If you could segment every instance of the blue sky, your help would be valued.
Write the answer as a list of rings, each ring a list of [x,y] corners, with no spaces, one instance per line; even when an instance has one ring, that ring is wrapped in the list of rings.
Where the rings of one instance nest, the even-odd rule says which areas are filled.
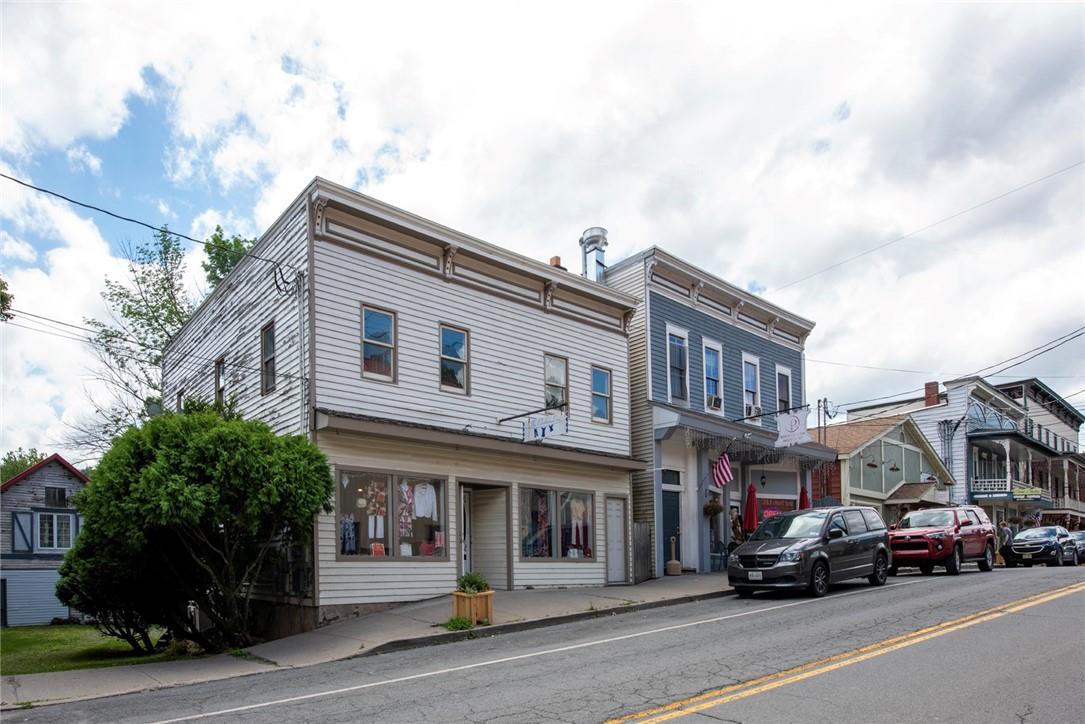
[[[0,166],[6,172],[93,204],[200,237],[220,222],[228,233],[255,234],[266,228],[313,176],[319,175],[540,260],[559,254],[575,267],[579,234],[590,225],[609,228],[611,261],[655,243],[818,323],[808,347],[808,396],[847,401],[903,390],[977,369],[1085,325],[1085,304],[1078,280],[1085,278],[1085,171],[1080,167],[800,284],[787,283],[1084,159],[1085,5],[838,6],[832,12],[668,3],[481,5],[341,6],[334,21],[292,3],[266,2],[259,17],[229,3],[104,2],[95,4],[3,4],[0,69]],[[36,196],[0,179],[0,269],[16,293],[16,306],[69,322],[105,315],[99,296],[105,277],[123,274],[122,243],[148,238],[150,231]],[[74,342],[7,325],[3,329],[3,446],[58,447],[67,425],[87,414],[96,388],[93,356]],[[1040,375],[1063,395],[1083,391],[1085,347],[1079,340],[1011,372]],[[189,282],[195,299],[202,292],[199,249],[191,250]],[[54,37],[66,37],[64,52],[52,52]]]

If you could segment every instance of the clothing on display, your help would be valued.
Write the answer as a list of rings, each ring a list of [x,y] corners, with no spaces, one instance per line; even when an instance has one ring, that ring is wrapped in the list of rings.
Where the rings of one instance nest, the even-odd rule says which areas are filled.
[[[550,507],[549,503],[550,495],[549,491],[533,490],[526,490],[524,496],[524,510],[521,515],[523,520],[522,541],[522,555],[526,558],[546,558],[553,556],[550,540]]]
[[[429,518],[436,521],[438,517],[437,493],[433,486],[427,482],[418,483],[414,488],[413,509],[415,518]]]
[[[398,489],[399,493],[399,533],[401,537],[411,537],[413,534],[413,526],[415,518],[415,496],[414,489],[405,479],[399,483]]]
[[[358,552],[358,523],[355,519],[353,514],[347,514],[340,519],[340,553],[344,555],[356,555]]]
[[[562,526],[562,552],[564,557],[573,558],[588,558],[592,556],[591,547],[590,504],[583,495],[569,494],[563,495]]]

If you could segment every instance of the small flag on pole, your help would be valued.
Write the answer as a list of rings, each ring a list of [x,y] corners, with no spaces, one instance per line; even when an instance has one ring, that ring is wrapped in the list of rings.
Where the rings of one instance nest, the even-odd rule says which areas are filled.
[[[734,478],[728,454],[725,452],[721,454],[713,468],[712,475],[714,487],[721,489]]]

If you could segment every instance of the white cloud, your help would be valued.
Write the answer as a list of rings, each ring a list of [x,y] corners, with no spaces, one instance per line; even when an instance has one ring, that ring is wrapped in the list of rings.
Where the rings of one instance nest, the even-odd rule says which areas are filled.
[[[250,220],[241,217],[232,212],[225,212],[214,209],[207,209],[194,217],[190,227],[189,235],[198,239],[207,239],[214,231],[216,226],[221,226],[226,236],[238,235],[246,238],[252,238],[258,235]]]
[[[778,288],[821,267],[918,228],[1085,157],[1081,5],[859,6],[825,8],[627,3],[619,5],[556,3],[541,9],[515,4],[338,6],[332,23],[323,9],[299,10],[297,3],[265,3],[257,30],[247,7],[200,2],[170,11],[144,2],[81,6],[6,6],[5,68],[0,126],[5,150],[27,154],[114,134],[127,116],[126,96],[151,92],[142,79],[149,67],[163,80],[173,137],[169,148],[139,149],[166,158],[168,179],[180,187],[221,191],[224,200],[193,219],[192,236],[204,237],[215,224],[247,236],[267,226],[315,174],[349,185],[422,215],[533,256],[576,258],[579,232],[596,223],[610,228],[612,261],[656,242],[744,288],[756,281],[773,301],[818,322],[807,353],[812,358],[930,371],[934,378],[969,371],[1037,344],[1083,322],[1085,307],[1076,280],[1085,278],[1082,168],[1062,175],[794,287]],[[920,386],[927,377],[808,364],[808,394],[843,401]],[[1081,375],[1079,342],[1019,370]],[[46,53],[45,26],[71,40],[64,54]],[[1052,377],[1054,388],[1072,392],[1085,384]],[[233,201],[252,197],[251,211]]]
[[[173,219],[177,219],[177,215],[172,210],[169,204],[164,199],[158,199],[156,203],[156,207],[160,215]]]
[[[0,256],[5,258],[23,262],[32,262],[36,260],[37,254],[33,246],[26,242],[13,237],[6,231],[0,229]]]
[[[96,176],[101,175],[101,159],[96,156],[83,144],[79,144],[70,147],[65,151],[71,171],[87,171]]]

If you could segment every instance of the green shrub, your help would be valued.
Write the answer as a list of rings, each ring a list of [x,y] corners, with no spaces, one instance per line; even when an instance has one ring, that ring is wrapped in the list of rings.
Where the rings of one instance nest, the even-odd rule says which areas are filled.
[[[457,580],[457,591],[467,593],[480,593],[490,590],[490,586],[482,574],[474,572],[462,574]]]
[[[473,629],[474,625],[467,617],[452,617],[442,626],[451,631],[463,631]]]

